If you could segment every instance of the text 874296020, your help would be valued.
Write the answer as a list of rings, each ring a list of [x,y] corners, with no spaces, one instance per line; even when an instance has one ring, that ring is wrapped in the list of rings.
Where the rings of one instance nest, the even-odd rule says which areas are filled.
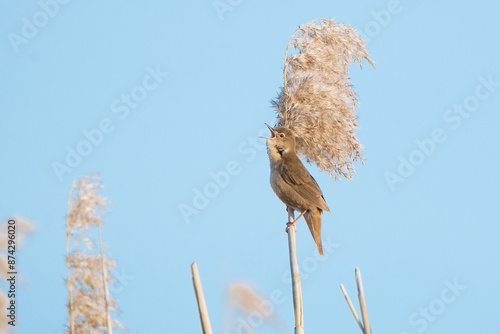
[[[16,298],[16,277],[17,273],[16,268],[16,259],[15,255],[16,251],[16,221],[10,218],[7,225],[7,235],[8,239],[7,244],[7,261],[8,265],[7,280],[9,288],[7,294],[9,301],[6,315],[8,319],[9,317],[8,324],[15,327],[16,315]]]

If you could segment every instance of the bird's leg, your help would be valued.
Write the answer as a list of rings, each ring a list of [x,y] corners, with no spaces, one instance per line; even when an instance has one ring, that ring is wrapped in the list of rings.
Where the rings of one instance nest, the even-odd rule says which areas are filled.
[[[285,231],[288,232],[288,229],[293,226],[295,229],[295,224],[304,214],[307,210],[303,211],[297,218],[295,218],[293,222],[287,222]]]

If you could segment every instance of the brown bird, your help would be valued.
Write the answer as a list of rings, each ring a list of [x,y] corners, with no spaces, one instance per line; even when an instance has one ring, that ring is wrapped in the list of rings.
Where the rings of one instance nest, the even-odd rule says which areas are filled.
[[[321,217],[322,211],[330,212],[319,186],[298,157],[296,151],[296,144],[294,135],[290,128],[281,126],[273,128],[266,124],[271,132],[271,136],[267,138],[267,148],[270,161],[270,183],[273,190],[280,200],[288,207],[301,213],[292,223],[287,224],[288,228],[294,225],[303,214],[315,242],[317,246],[319,254],[323,255],[321,236]]]

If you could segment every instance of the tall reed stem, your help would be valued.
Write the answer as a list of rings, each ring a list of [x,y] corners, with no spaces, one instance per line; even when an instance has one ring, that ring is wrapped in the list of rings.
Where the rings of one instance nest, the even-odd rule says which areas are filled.
[[[359,268],[356,267],[355,272],[356,280],[358,291],[358,296],[363,323],[364,330],[364,334],[371,334],[371,329],[368,317],[368,314],[364,295],[364,291],[362,282],[361,275]]]
[[[295,226],[287,229],[288,237],[289,252],[291,275],[292,282],[293,300],[294,309],[295,325],[295,334],[304,334],[303,323],[303,316],[302,297],[300,277],[296,252]],[[288,207],[288,221],[293,223],[294,219],[294,210]]]
[[[66,260],[67,269],[67,273],[68,299],[68,316],[69,328],[70,334],[75,334],[72,309],[73,307],[72,290],[72,286],[70,274],[71,273],[69,264]],[[69,227],[69,223],[67,221],[66,232],[66,248],[67,252],[66,256],[69,257],[69,242],[71,230]],[[70,189],[70,194],[68,200],[68,216],[69,216],[72,197],[72,193],[74,186]],[[66,218],[69,219],[69,217]]]
[[[212,330],[211,328],[210,321],[206,304],[203,292],[200,278],[196,262],[193,262],[191,267],[192,273],[193,284],[196,298],[198,307],[201,324],[203,334],[212,334]]]
[[[371,334],[371,329],[369,321],[368,316],[364,294],[363,286],[361,278],[361,274],[359,268],[356,266],[355,271],[356,283],[358,291],[358,298],[360,306],[361,313],[363,324],[360,320],[350,299],[342,283],[340,286],[342,291],[350,309],[363,334]]]
[[[98,227],[99,231],[99,241],[100,245],[102,274],[103,280],[104,294],[105,304],[106,320],[107,332],[108,334],[112,334],[112,327],[111,318],[109,310],[109,296],[108,283],[107,268],[104,261],[104,254],[103,249],[102,234],[101,227],[102,223],[99,223]]]

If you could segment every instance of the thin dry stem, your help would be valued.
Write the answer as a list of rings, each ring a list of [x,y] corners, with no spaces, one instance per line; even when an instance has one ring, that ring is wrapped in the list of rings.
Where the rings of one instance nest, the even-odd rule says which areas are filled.
[[[303,314],[302,295],[300,277],[296,251],[295,227],[287,228],[288,237],[289,253],[291,276],[292,281],[293,303],[294,307],[295,329],[295,334],[304,334],[303,321]],[[288,207],[288,221],[293,223],[294,219],[294,210]]]
[[[68,312],[68,326],[70,334],[75,334],[72,307],[73,309],[73,301],[72,288],[68,281],[67,283],[68,295],[68,306],[67,304]],[[66,230],[66,256],[69,257],[70,251],[69,242],[71,229],[67,223]],[[69,193],[68,202],[68,215],[70,214],[70,210],[72,198],[72,195],[75,185],[74,183]],[[68,262],[66,260],[67,270],[67,276],[69,280],[71,270]]]
[[[352,313],[362,332],[364,332],[363,326],[360,321],[356,311],[342,283],[340,286],[345,298]]]
[[[105,264],[105,255],[103,250],[102,231],[101,224],[98,225],[99,233],[99,240],[101,256],[100,257],[101,262],[102,278],[104,289],[105,308],[106,316],[106,325],[108,334],[112,334],[112,325],[111,316],[109,311],[110,299],[108,287],[108,277],[107,273],[108,271]]]
[[[343,293],[351,311],[363,334],[371,334],[371,329],[369,321],[368,316],[365,300],[363,287],[362,283],[360,270],[356,267],[355,271],[356,283],[358,291],[358,298],[360,306],[361,313],[362,319],[362,324],[348,295],[342,284],[340,286]]]
[[[356,280],[358,291],[358,297],[360,305],[361,313],[363,320],[363,322],[364,334],[371,334],[371,329],[368,316],[365,299],[364,294],[363,286],[362,282],[361,275],[359,268],[356,267],[355,272]]]
[[[212,334],[212,331],[209,318],[208,311],[205,300],[202,287],[201,282],[196,262],[193,262],[191,267],[193,284],[194,289],[198,307],[201,325],[203,334]]]

